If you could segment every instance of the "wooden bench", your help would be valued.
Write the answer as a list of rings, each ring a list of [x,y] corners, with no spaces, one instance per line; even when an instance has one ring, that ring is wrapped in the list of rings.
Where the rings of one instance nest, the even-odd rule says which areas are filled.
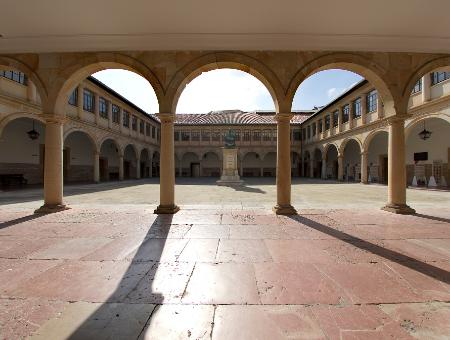
[[[27,184],[27,178],[26,180],[23,174],[0,174],[0,182],[2,187],[4,188],[14,186],[23,186]]]

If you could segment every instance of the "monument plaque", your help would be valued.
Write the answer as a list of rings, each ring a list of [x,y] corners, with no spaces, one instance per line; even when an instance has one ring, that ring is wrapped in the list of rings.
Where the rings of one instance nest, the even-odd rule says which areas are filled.
[[[240,178],[238,171],[237,153],[238,149],[236,148],[235,141],[235,133],[231,130],[224,136],[225,146],[222,148],[223,156],[222,176],[216,183],[219,185],[241,185],[244,183]]]

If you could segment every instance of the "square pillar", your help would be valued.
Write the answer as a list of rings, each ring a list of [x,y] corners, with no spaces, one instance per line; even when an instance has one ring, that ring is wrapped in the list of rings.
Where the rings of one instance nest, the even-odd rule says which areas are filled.
[[[44,175],[44,205],[35,211],[35,213],[51,213],[69,209],[63,202],[63,124],[64,120],[61,117],[49,115],[46,119],[45,136],[45,152]]]
[[[416,211],[406,204],[406,179],[405,156],[405,145],[404,118],[392,117],[389,123],[388,158],[388,203],[381,209],[391,212],[401,214],[412,214]]]
[[[324,179],[326,179],[327,178],[326,173],[327,164],[326,163],[326,157],[324,157],[323,156],[322,161],[321,178]]]
[[[94,181],[95,183],[99,183],[100,181],[100,170],[99,172],[100,164],[99,166],[100,160],[100,156],[99,152],[95,151],[94,156]]]
[[[122,181],[124,180],[124,157],[123,155],[119,155],[119,180]]]
[[[291,154],[290,147],[290,121],[293,116],[291,113],[277,113],[275,117],[277,121],[277,170],[276,174],[277,196],[277,203],[273,210],[276,214],[289,215],[298,214],[291,204],[291,162],[290,158]]]
[[[139,155],[136,160],[136,179],[140,179],[141,177],[141,168],[140,155]]]
[[[368,184],[368,172],[367,168],[368,164],[368,153],[367,151],[361,153],[361,183],[366,184]]]
[[[344,179],[344,174],[343,157],[344,159],[343,155],[338,155],[338,181],[343,181]]]
[[[149,178],[152,178],[153,176],[153,152],[149,157],[149,162],[150,166],[149,167]]]
[[[179,207],[175,203],[175,174],[174,167],[175,169],[174,148],[174,126],[175,114],[171,113],[160,113],[156,115],[160,118],[161,124],[160,161],[160,204],[154,212],[156,214],[173,214],[179,211]]]
[[[377,91],[377,113],[378,119],[380,119],[384,117],[384,111],[383,102],[382,102],[380,94]]]
[[[428,73],[424,75],[421,80],[422,82],[422,102],[425,103],[429,101],[430,101],[431,95],[431,78],[429,73]]]

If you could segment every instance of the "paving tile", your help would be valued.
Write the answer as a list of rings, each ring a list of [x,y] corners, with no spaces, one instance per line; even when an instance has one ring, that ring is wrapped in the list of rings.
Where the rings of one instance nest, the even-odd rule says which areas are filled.
[[[303,306],[238,306],[232,305],[230,306],[218,306],[215,314],[213,335],[212,339],[243,339],[241,340],[258,339],[326,339],[325,335],[309,309]]]
[[[270,254],[274,261],[275,262],[290,262],[313,263],[321,263],[334,262],[336,259],[327,252],[327,249],[333,241],[327,240],[307,240],[298,239],[294,240],[265,240],[265,243]]]
[[[220,240],[217,251],[216,261],[221,262],[234,262],[251,263],[272,261],[270,254],[263,240]]]
[[[139,338],[140,340],[147,339],[210,339],[213,322],[214,306],[210,305],[163,305],[157,307],[143,332]]]
[[[255,273],[260,296],[262,304],[308,304],[317,303],[336,304],[347,299],[344,292],[335,285],[332,280],[321,273],[314,265],[306,263],[260,263],[255,265]]]
[[[281,226],[277,225],[230,225],[230,238],[233,239],[290,239],[289,235],[283,230]]]
[[[280,223],[279,218],[275,215],[264,215],[244,214],[234,215],[230,214],[222,215],[222,224],[226,224],[231,225],[235,224],[240,225],[276,225]]]
[[[230,227],[227,225],[200,225],[194,224],[190,229],[183,237],[192,239],[199,238],[207,238],[218,239],[229,238],[230,231]]]
[[[35,252],[61,242],[65,242],[65,239],[47,238],[19,236],[0,236],[0,258],[25,258],[31,254]]]
[[[190,239],[181,254],[178,258],[178,261],[195,262],[215,262],[219,241],[218,239]]]
[[[259,304],[260,302],[256,285],[255,276],[253,266],[249,264],[233,263],[220,263],[216,264],[198,263],[195,267],[186,289],[182,302],[184,303],[203,304]]]
[[[160,261],[173,261],[177,260],[182,251],[186,245],[188,241],[187,239],[147,239],[129,254],[126,257],[127,260],[134,261],[151,261],[155,262]]]
[[[80,260],[91,261],[99,261],[118,260],[122,260],[126,259],[128,255],[139,248],[145,240],[145,235],[138,233],[133,233],[123,237],[119,237],[111,240],[107,243],[84,256]]]

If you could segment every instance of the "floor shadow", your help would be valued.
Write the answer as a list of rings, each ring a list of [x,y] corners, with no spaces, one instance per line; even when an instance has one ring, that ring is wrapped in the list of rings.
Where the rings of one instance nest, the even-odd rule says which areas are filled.
[[[227,185],[227,187],[229,187],[235,190],[236,191],[240,191],[254,193],[264,194],[267,192],[263,190],[262,189],[249,187],[244,184],[242,185]]]
[[[67,339],[73,340],[112,339],[138,339],[149,325],[154,312],[164,301],[164,295],[153,291],[152,283],[160,264],[161,257],[171,225],[173,215],[159,215],[149,229],[146,236],[133,257],[127,270],[118,284],[116,289],[104,303],[83,322]],[[135,293],[139,286],[139,292],[146,294],[142,297],[142,303],[129,298],[130,294]],[[151,248],[151,256],[149,259],[149,249],[148,242],[155,239],[160,240],[159,246]],[[148,309],[136,311],[137,305],[148,305]]]
[[[0,223],[0,229],[2,229],[13,226],[14,225],[33,220],[43,216],[42,214],[32,214],[34,215],[29,215],[18,218]]]
[[[450,219],[445,218],[436,216],[429,215],[416,213],[416,214],[413,215],[415,216],[426,219],[442,222],[450,223]]]
[[[406,267],[447,284],[450,284],[450,272],[398,252],[393,250],[388,249],[341,231],[322,224],[300,215],[295,215],[290,218],[320,232],[341,240],[358,248],[369,252]]]

